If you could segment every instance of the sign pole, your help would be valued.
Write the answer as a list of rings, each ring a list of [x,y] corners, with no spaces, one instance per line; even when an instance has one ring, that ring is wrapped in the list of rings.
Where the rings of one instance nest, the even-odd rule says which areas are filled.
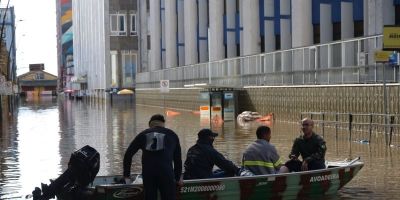
[[[388,144],[387,135],[388,116],[387,107],[387,95],[386,78],[386,71],[385,69],[387,64],[385,63],[383,63],[383,98],[384,114],[385,128],[384,126],[385,140],[386,144]]]

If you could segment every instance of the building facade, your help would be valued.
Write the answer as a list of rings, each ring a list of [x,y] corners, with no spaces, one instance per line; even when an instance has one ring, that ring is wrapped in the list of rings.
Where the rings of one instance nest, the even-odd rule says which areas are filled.
[[[156,85],[156,79],[164,79],[177,80],[170,73],[184,73],[179,79],[184,79],[191,83],[196,79],[205,78],[200,75],[194,75],[184,71],[171,72],[178,66],[192,66],[198,63],[214,62],[209,69],[192,69],[211,76],[220,72],[212,70],[221,65],[216,62],[240,56],[247,56],[263,54],[267,57],[273,52],[279,52],[279,55],[271,55],[271,59],[260,58],[261,61],[254,60],[247,67],[243,67],[245,61],[237,60],[220,67],[221,74],[230,75],[243,75],[248,71],[254,74],[267,73],[277,73],[308,70],[312,69],[363,65],[358,60],[365,55],[371,61],[374,51],[381,46],[381,38],[376,39],[377,43],[372,44],[373,40],[365,42],[340,44],[334,43],[358,38],[378,36],[382,34],[384,25],[400,25],[400,1],[393,0],[265,0],[150,0],[140,2],[140,28],[141,66],[138,70],[138,84],[142,87],[153,87],[144,83],[148,80]],[[302,54],[291,50],[303,47],[311,47],[306,49],[298,49]],[[164,73],[154,73],[162,69]],[[320,45],[331,43],[327,47]],[[303,65],[309,65],[309,69]]]
[[[113,0],[93,0],[85,1],[73,0],[72,5],[74,26],[73,28],[74,70],[74,75],[71,81],[73,90],[78,90],[91,97],[108,98],[108,91],[112,89],[134,88],[135,76],[138,64],[138,41],[137,18],[137,1]]]
[[[3,119],[7,119],[7,116],[11,115],[14,109],[14,105],[15,93],[17,93],[16,78],[16,56],[15,33],[15,18],[14,7],[10,7],[6,8],[0,8],[0,123]]]
[[[18,82],[21,89],[21,95],[24,95],[28,97],[28,98],[32,98],[47,95],[55,95],[57,91],[57,80],[58,80],[57,76],[51,74],[44,71],[44,64],[30,64],[29,67],[29,72],[26,73],[19,76],[18,77]]]
[[[6,62],[7,67],[7,71],[2,74],[7,76],[7,80],[12,81],[13,81],[15,85],[16,75],[16,52],[15,31],[15,16],[14,7],[10,7],[8,8],[0,8],[0,30],[3,41],[2,47],[4,46],[7,53],[6,58],[7,56],[7,64]],[[6,17],[3,19],[4,15]]]
[[[57,45],[58,67],[58,78],[59,76],[58,85],[58,91],[70,91],[72,88],[72,84],[71,80],[74,75],[73,49],[73,36],[72,5],[72,0],[56,0],[57,32]]]

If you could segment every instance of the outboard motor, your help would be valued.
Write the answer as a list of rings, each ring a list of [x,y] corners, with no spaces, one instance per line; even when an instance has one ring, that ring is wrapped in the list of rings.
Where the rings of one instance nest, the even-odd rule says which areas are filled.
[[[93,181],[97,174],[99,170],[100,166],[100,156],[98,152],[93,148],[87,145],[72,153],[68,165],[68,169],[56,179],[49,184],[49,185],[41,183],[41,189],[37,187],[35,189],[32,193],[33,200],[45,200],[53,198],[60,195],[65,199],[85,199],[85,190],[88,185]]]

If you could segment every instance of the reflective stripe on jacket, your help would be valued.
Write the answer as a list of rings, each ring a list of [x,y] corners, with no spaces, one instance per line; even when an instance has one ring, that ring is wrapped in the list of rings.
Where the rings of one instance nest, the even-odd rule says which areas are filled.
[[[264,139],[258,139],[247,148],[243,155],[243,166],[250,171],[256,175],[269,174],[275,174],[279,169],[279,168],[283,163],[279,156],[275,147]]]

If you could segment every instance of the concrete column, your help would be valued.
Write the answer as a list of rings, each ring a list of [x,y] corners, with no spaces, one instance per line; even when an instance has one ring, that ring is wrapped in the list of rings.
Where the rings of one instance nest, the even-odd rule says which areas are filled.
[[[193,64],[198,63],[197,42],[197,5],[196,0],[184,0],[184,18],[185,18],[184,22],[185,44],[185,65]]]
[[[296,1],[292,1],[292,38],[293,48],[311,45],[313,44],[313,36],[312,13],[312,0],[304,0],[298,1],[294,0]]]
[[[224,4],[223,0],[209,0],[210,6],[209,5],[210,11],[209,19],[210,23],[210,33],[209,37],[210,41],[210,61],[220,60],[225,58],[224,53],[223,35],[224,33],[223,26],[223,22]]]
[[[274,0],[265,0],[264,5],[264,10],[265,12],[263,16],[268,18],[268,20],[264,20],[264,24],[265,30],[264,29],[265,47],[265,52],[270,52],[275,50],[276,48],[275,43],[276,45],[275,38],[276,40],[275,35],[274,20],[274,9],[275,3],[274,5]]]
[[[150,61],[150,71],[161,69],[161,31],[160,10],[160,0],[150,0],[150,40],[151,44]]]
[[[243,19],[243,55],[248,55],[260,53],[260,37],[259,14],[259,0],[246,0],[245,2],[241,2],[243,3],[242,7],[243,13],[242,15]]]
[[[280,20],[281,36],[281,48],[282,50],[286,49],[290,49],[292,47],[291,32],[291,25],[290,18],[288,19],[283,18]],[[291,15],[290,2],[292,1],[288,0],[281,0],[280,3],[280,15],[283,16],[289,16]]]
[[[349,39],[354,37],[354,30],[353,9],[353,3],[351,2],[341,2],[341,38],[342,40]],[[343,57],[342,58],[342,66],[353,66],[357,63],[354,62],[356,53],[354,50],[355,45],[357,45],[357,43],[344,43],[343,46],[344,52],[342,52]]]
[[[202,62],[207,62],[208,60],[208,21],[207,0],[198,0],[198,9],[199,15],[198,20],[199,28],[198,26],[199,32],[199,61]]]
[[[184,35],[184,0],[177,0],[178,6],[177,10],[178,14],[177,13],[178,21],[178,62],[179,66],[181,66],[185,65],[185,56]]]
[[[353,10],[353,3],[351,2],[341,2],[341,38],[342,40],[352,38],[354,37],[354,29]]]
[[[149,56],[148,47],[147,48],[148,42],[148,37],[147,37],[149,32],[148,27],[148,20],[147,5],[147,1],[143,1],[139,2],[139,20],[138,18],[139,23],[138,27],[141,27],[138,29],[140,33],[139,35],[140,53],[139,58],[140,62],[139,67],[141,68],[140,72],[144,72],[149,70],[149,59],[148,61]]]
[[[161,13],[161,49],[162,49],[161,53],[162,67],[160,68],[166,68],[166,36],[166,28],[165,11],[165,1],[167,0],[161,0],[161,5],[160,9]]]
[[[165,37],[166,39],[165,44],[166,42],[166,68],[169,68],[177,66],[177,21],[176,0],[164,0],[166,1],[165,6],[165,17],[167,24],[165,25],[166,33]]]
[[[365,0],[364,3],[364,31],[366,36],[381,34],[383,33],[383,26],[384,22],[383,15],[383,0]],[[386,21],[390,21],[387,18]],[[384,11],[387,12],[391,12],[389,11]]]
[[[394,25],[395,23],[395,7],[393,1],[394,0],[383,0],[382,5],[382,9],[381,9],[383,13],[383,24],[386,25]]]
[[[280,44],[281,42],[281,50],[289,49],[292,48],[291,24],[291,20],[284,17],[280,19],[280,27],[281,31],[280,32],[281,38]],[[283,52],[282,55],[282,63],[281,70],[285,72],[292,71],[292,56],[291,52]],[[283,16],[290,16],[291,12],[290,4],[290,0],[281,0],[280,3],[280,15]]]
[[[320,3],[320,42],[323,43],[331,42],[333,39],[333,32],[332,17],[331,10],[332,12],[331,5],[331,4]]]
[[[229,0],[225,0],[226,8],[226,14],[227,34],[227,58],[236,57],[237,52],[235,28],[236,24],[235,16],[236,14],[236,1]]]

